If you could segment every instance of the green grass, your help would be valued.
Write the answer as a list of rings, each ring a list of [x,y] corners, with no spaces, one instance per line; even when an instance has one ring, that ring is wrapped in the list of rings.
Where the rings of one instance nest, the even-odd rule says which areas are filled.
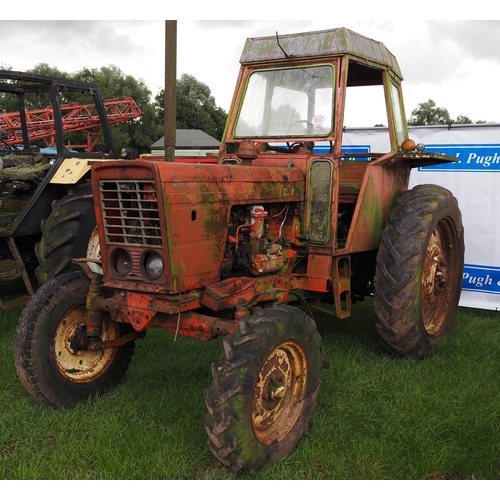
[[[314,313],[324,342],[324,355],[331,363],[331,370],[323,372],[323,387],[318,398],[318,408],[311,421],[309,433],[287,457],[254,474],[229,472],[214,459],[208,449],[202,419],[205,412],[203,391],[211,382],[210,363],[223,352],[220,339],[207,344],[180,336],[175,343],[172,334],[154,330],[149,332],[144,341],[138,341],[131,366],[122,384],[110,392],[68,409],[52,409],[39,404],[28,395],[17,378],[13,356],[15,329],[21,311],[0,312],[0,478],[7,479],[499,479],[500,461],[500,407],[499,386],[500,316],[495,312],[460,309],[453,337],[439,344],[433,355],[423,360],[390,358],[381,350],[375,328],[372,300],[354,306],[352,318],[340,320],[323,313]]]

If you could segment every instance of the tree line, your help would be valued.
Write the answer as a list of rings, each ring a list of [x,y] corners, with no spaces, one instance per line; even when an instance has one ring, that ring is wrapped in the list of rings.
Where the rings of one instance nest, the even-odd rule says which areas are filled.
[[[410,119],[408,119],[408,125],[412,126],[441,125],[461,124],[486,123],[486,121],[481,120],[474,122],[468,117],[464,115],[458,115],[456,119],[452,119],[447,109],[442,107],[438,107],[434,101],[429,99],[425,102],[421,103],[412,111]]]

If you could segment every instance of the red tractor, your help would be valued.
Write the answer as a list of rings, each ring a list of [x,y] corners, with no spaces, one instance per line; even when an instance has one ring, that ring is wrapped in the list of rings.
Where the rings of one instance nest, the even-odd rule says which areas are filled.
[[[351,315],[351,304],[373,294],[377,325],[384,348],[395,356],[425,356],[438,339],[452,331],[460,297],[464,254],[464,237],[460,211],[453,195],[441,186],[422,185],[407,191],[411,168],[455,160],[427,151],[408,138],[401,89],[402,77],[395,57],[382,44],[342,28],[304,34],[248,39],[241,58],[241,67],[217,164],[188,164],[135,160],[98,163],[91,168],[101,259],[76,259],[84,272],[67,273],[47,282],[33,297],[21,316],[15,346],[16,365],[21,380],[31,396],[50,406],[70,406],[121,381],[132,357],[135,339],[144,337],[150,327],[206,341],[223,336],[224,354],[212,364],[213,384],[205,391],[207,443],[218,460],[232,469],[257,469],[270,460],[284,457],[307,431],[321,384],[321,369],[326,365],[311,308],[333,304],[338,318]],[[358,150],[345,143],[345,111],[350,88],[379,88],[384,106],[386,151]]]

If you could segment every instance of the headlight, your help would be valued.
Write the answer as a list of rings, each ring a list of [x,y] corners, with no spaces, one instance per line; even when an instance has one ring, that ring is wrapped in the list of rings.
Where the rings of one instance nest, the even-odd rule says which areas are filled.
[[[142,259],[142,268],[145,275],[151,279],[157,279],[162,276],[164,268],[164,264],[162,258],[158,253],[154,252],[146,252]]]
[[[122,249],[115,249],[111,255],[111,267],[114,273],[119,276],[123,276],[127,275],[130,271],[132,267],[132,260],[130,254],[126,250]]]

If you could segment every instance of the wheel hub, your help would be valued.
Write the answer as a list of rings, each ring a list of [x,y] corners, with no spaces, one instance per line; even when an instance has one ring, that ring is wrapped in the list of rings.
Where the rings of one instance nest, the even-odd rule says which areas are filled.
[[[283,381],[275,381],[269,389],[269,400],[272,401],[280,399],[282,399],[285,394],[286,389]]]
[[[421,293],[422,317],[425,329],[430,336],[438,336],[441,330],[441,326],[444,322],[449,305],[450,295],[453,287],[450,283],[450,270],[447,263],[454,246],[454,241],[452,237],[451,223],[446,217],[439,221],[431,235],[426,251],[422,271],[422,286]]]
[[[69,310],[59,323],[54,334],[53,354],[56,366],[62,376],[74,382],[87,383],[100,376],[111,365],[116,353],[116,349],[112,348],[99,351],[91,351],[84,349],[80,349],[81,343],[85,338],[86,309],[83,304]],[[115,339],[119,336],[118,327],[115,323],[104,320],[102,332],[103,340]]]
[[[436,296],[441,295],[447,282],[448,270],[444,258],[438,234],[434,233],[433,234],[428,246],[423,271],[423,287],[427,301],[434,303]]]
[[[302,406],[306,383],[307,366],[305,354],[298,344],[291,342],[287,342],[274,349],[263,364],[255,387],[252,402],[252,425],[256,438],[263,444],[267,445],[282,441],[295,425],[300,415]]]

